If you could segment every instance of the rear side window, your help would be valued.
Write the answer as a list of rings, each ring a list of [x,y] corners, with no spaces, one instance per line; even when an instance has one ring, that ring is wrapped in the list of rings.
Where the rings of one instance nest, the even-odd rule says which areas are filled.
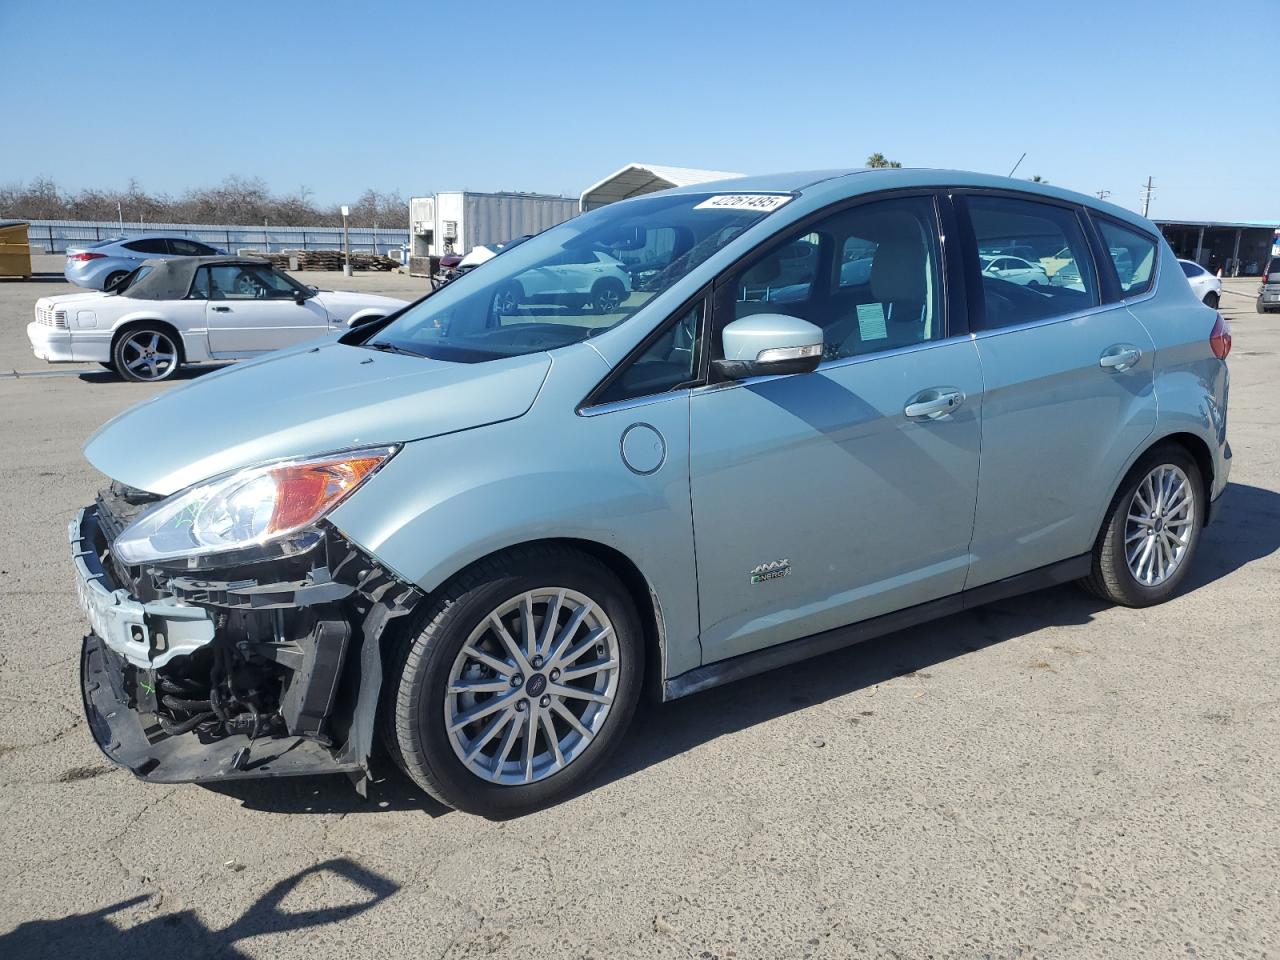
[[[1031,200],[975,195],[966,198],[978,249],[985,308],[981,329],[996,329],[1075,313],[1100,304],[1098,287],[1087,242],[1074,209]],[[1004,255],[1016,248],[1017,258]]]
[[[1206,272],[1200,267],[1192,263],[1185,261],[1178,261],[1185,276],[1189,278],[1193,278],[1201,275]]]
[[[1121,290],[1126,297],[1144,293],[1150,289],[1154,271],[1156,244],[1152,238],[1145,234],[1104,219],[1099,219],[1098,224],[1104,243],[1115,266]]]

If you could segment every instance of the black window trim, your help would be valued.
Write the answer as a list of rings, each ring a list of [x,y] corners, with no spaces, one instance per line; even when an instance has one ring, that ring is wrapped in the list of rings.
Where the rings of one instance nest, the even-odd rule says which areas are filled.
[[[823,361],[819,369],[853,360],[872,359],[880,355],[936,345],[968,334],[968,322],[963,310],[964,300],[956,295],[957,280],[962,279],[951,267],[947,241],[948,217],[946,196],[950,188],[943,185],[916,186],[877,191],[841,198],[781,228],[767,240],[741,255],[714,279],[712,301],[712,322],[703,325],[709,342],[704,343],[704,356],[709,362],[719,345],[719,334],[732,310],[731,302],[724,299],[734,291],[730,279],[749,262],[757,260],[786,246],[790,237],[801,235],[826,219],[862,205],[895,199],[923,198],[932,200],[934,210],[934,230],[942,262],[938,274],[943,287],[939,299],[942,309],[943,337],[890,350]]]
[[[1091,313],[1113,305],[1106,298],[1104,274],[1099,263],[1098,241],[1086,205],[1034,192],[1004,188],[958,187],[951,192],[960,217],[966,249],[970,252],[976,272],[969,272],[971,295],[969,299],[970,317],[976,321],[969,326],[973,335],[987,335],[1058,322]],[[987,327],[985,323],[985,299],[981,284],[981,271],[976,236],[967,202],[968,198],[977,196],[1036,202],[1057,207],[1074,213],[1088,252],[1098,286],[1098,303],[1081,309],[1039,318],[1012,325]]]
[[[575,412],[581,416],[607,412],[622,406],[654,401],[706,383],[709,364],[707,342],[712,284],[708,283],[674,310],[619,361],[608,374],[595,385],[578,405]],[[699,334],[699,367],[692,378],[661,391],[618,400],[602,401],[598,399],[623,373],[637,358],[669,331],[691,310],[702,301],[703,313]]]
[[[1158,287],[1160,264],[1162,259],[1161,244],[1162,237],[1155,236],[1151,231],[1123,219],[1086,207],[1086,214],[1096,234],[1097,252],[1095,258],[1100,256],[1107,264],[1110,277],[1115,285],[1116,302],[1121,303],[1135,301],[1154,295]],[[1152,270],[1144,289],[1137,292],[1127,292],[1121,287],[1115,265],[1100,227],[1100,222],[1106,222],[1118,228],[1130,231],[1152,242],[1154,246]]]

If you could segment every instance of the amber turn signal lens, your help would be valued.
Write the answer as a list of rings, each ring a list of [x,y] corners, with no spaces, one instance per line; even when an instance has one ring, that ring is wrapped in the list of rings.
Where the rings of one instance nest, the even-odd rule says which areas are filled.
[[[270,533],[293,529],[310,523],[362,482],[385,459],[379,456],[308,463],[304,465],[287,465],[271,471],[276,487],[275,505],[268,529]]]

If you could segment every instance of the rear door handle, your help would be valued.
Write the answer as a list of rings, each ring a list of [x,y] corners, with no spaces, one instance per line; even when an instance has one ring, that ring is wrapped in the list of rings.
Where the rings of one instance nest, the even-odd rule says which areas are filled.
[[[216,312],[231,312],[231,308],[227,306],[213,306],[211,309]]]
[[[949,415],[959,408],[965,399],[964,394],[957,389],[941,387],[924,390],[915,395],[904,408],[904,415],[911,419],[928,419],[937,420]]]
[[[1141,350],[1135,346],[1128,344],[1119,344],[1108,348],[1100,357],[1099,362],[1101,367],[1121,372],[1132,368],[1141,360],[1142,354]]]

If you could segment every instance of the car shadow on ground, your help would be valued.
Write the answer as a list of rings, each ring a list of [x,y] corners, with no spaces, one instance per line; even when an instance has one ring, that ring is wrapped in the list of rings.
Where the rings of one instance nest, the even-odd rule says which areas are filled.
[[[259,935],[312,929],[338,923],[378,905],[400,889],[398,884],[344,856],[316,864],[283,879],[251,904],[239,918],[221,930],[208,927],[192,909],[151,916],[135,925],[110,920],[112,915],[133,910],[151,899],[150,895],[139,895],[92,912],[57,919],[24,922],[9,933],[0,936],[0,956],[12,958],[58,957],[93,957],[97,960],[130,960],[150,956],[214,956],[227,960],[249,956],[233,945]],[[301,910],[281,910],[282,902],[312,875],[325,875],[325,881],[340,880],[346,883],[324,883],[323,906]],[[308,893],[314,897],[318,884],[308,884]]]
[[[184,365],[163,383],[171,383],[192,380],[229,366],[229,363],[209,363],[207,364],[192,364]],[[102,369],[80,373],[77,378],[83,382],[97,384],[118,383],[129,383],[125,379],[112,370]]]
[[[577,793],[583,793],[627,777],[712,740],[898,677],[910,676],[947,661],[1047,627],[1085,624],[1109,605],[1071,584],[987,605],[669,703],[643,702],[616,756]],[[218,792],[236,797],[248,808],[285,813],[333,813],[358,814],[417,809],[436,817],[451,811],[427,797],[385,757],[365,801],[343,777],[315,777],[233,782],[216,787]],[[1217,521],[1204,532],[1195,563],[1183,594],[1200,590],[1280,548],[1280,492],[1233,483],[1224,494]]]

